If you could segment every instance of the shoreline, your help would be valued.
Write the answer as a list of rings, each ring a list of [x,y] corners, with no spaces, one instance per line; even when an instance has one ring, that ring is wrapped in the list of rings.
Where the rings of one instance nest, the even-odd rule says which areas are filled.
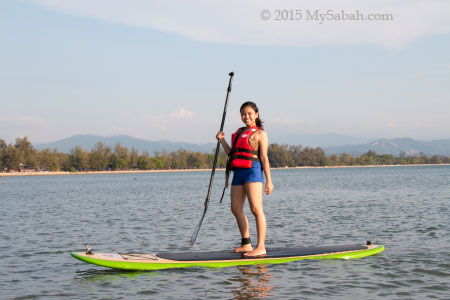
[[[59,171],[54,171],[20,172],[4,173],[0,173],[0,177],[36,176],[46,176],[69,175],[80,175],[103,174],[128,174],[151,173],[162,173],[185,172],[209,172],[213,169],[176,169],[168,170],[133,170],[111,171],[83,171],[79,172]],[[403,167],[426,166],[450,166],[450,164],[410,164],[406,165],[367,165],[345,166],[315,166],[293,167],[287,167],[271,168],[271,170],[291,170],[314,169],[325,169],[348,168],[364,168],[368,167],[372,168],[393,167]],[[216,171],[225,171],[225,168],[217,168]]]

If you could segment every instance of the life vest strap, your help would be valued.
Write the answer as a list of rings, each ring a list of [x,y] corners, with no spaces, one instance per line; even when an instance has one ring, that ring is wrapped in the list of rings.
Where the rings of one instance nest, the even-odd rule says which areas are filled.
[[[230,154],[230,156],[234,154],[235,153],[241,152],[246,153],[257,155],[260,153],[258,151],[242,148],[233,148]]]
[[[253,157],[241,155],[237,155],[233,154],[234,155],[230,156],[230,161],[234,159],[239,159],[255,161],[259,161],[261,160],[257,157]]]

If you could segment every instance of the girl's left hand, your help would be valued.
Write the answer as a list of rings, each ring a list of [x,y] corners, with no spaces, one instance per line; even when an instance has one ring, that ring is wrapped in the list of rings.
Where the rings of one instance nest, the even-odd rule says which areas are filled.
[[[267,182],[265,185],[265,189],[264,190],[266,194],[267,195],[271,194],[274,188],[272,183],[271,182]]]

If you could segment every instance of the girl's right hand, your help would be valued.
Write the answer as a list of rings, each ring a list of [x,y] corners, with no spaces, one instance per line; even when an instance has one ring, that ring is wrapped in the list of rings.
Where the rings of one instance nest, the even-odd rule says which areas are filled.
[[[216,139],[220,140],[224,139],[224,133],[222,132],[218,132],[217,136],[216,134]]]

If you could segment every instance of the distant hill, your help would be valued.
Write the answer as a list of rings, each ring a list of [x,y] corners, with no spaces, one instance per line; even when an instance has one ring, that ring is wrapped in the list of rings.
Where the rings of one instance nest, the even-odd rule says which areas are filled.
[[[345,145],[358,145],[368,143],[376,139],[376,137],[368,138],[364,138],[351,136],[335,133],[311,134],[289,133],[278,130],[272,129],[268,132],[271,144],[272,143],[308,146],[311,147],[333,147]]]
[[[113,148],[118,143],[131,149],[133,146],[140,152],[147,151],[151,154],[156,151],[160,152],[164,149],[169,152],[180,149],[184,149],[197,152],[208,153],[212,152],[217,147],[215,143],[204,144],[202,145],[179,142],[173,142],[165,140],[153,141],[149,141],[142,139],[135,138],[125,135],[120,135],[107,137],[92,135],[77,135],[50,143],[37,143],[33,146],[39,150],[48,148],[51,149],[56,149],[60,152],[69,153],[72,148],[79,146],[88,151],[92,149],[97,142],[103,142],[104,144]]]
[[[325,142],[327,135],[318,135],[317,141],[312,134],[299,143],[292,142],[287,144],[300,144],[304,146],[316,147],[321,146],[325,151],[327,155],[335,154],[348,153],[357,156],[372,150],[379,154],[391,154],[398,157],[403,152],[407,155],[418,155],[421,153],[428,155],[443,155],[450,156],[450,139],[446,139],[430,141],[420,141],[409,138],[385,139],[377,139],[369,143],[363,143],[355,145],[350,145],[327,147],[323,145],[339,144],[338,135],[329,134],[330,142]],[[140,152],[147,151],[151,154],[156,151],[160,152],[164,149],[169,152],[180,149],[184,149],[197,152],[210,153],[215,149],[216,143],[211,143],[202,145],[180,142],[173,142],[165,140],[151,141],[135,138],[125,135],[120,135],[107,137],[92,135],[77,135],[50,143],[38,143],[33,146],[40,150],[45,148],[56,149],[60,152],[69,153],[73,147],[79,146],[88,151],[93,148],[96,143],[100,141],[113,148],[117,142],[131,150],[133,146]],[[344,138],[341,145],[345,142],[350,142],[348,138]],[[356,140],[351,140],[351,142],[356,142]]]
[[[327,155],[346,153],[358,156],[370,150],[374,151],[378,154],[391,154],[398,157],[403,152],[407,155],[418,155],[421,153],[428,155],[441,155],[450,156],[450,139],[446,139],[429,141],[419,141],[409,138],[398,138],[396,139],[378,139],[370,143],[358,145],[350,145],[331,147],[325,147],[324,149]]]

